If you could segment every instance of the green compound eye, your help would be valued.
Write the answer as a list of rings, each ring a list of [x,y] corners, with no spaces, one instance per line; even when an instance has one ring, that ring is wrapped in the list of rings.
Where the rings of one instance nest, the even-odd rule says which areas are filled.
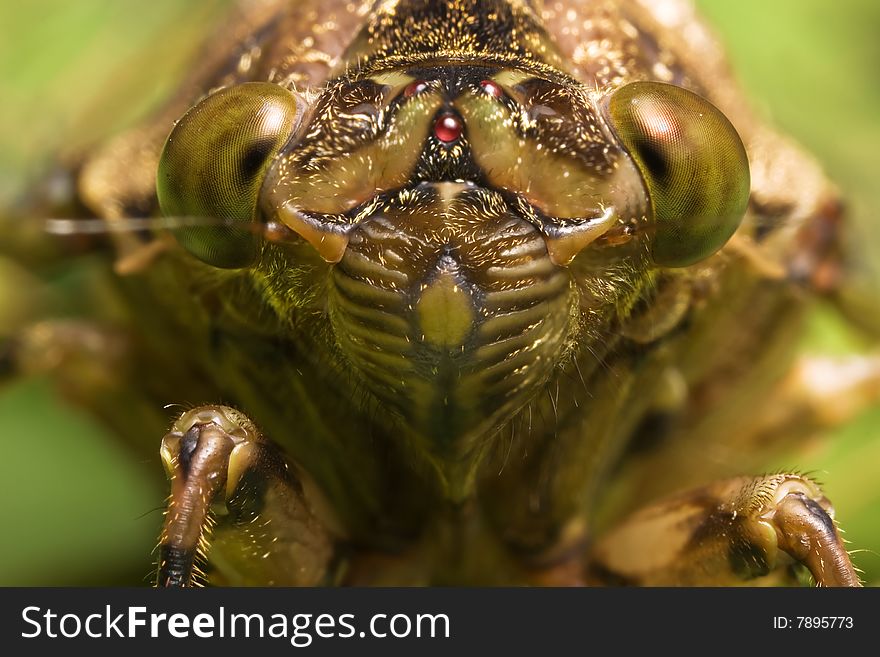
[[[176,125],[167,140],[159,162],[157,188],[159,203],[163,215],[176,217],[215,218],[230,220],[226,225],[175,228],[175,237],[191,253],[206,263],[219,268],[235,268],[250,265],[258,255],[260,241],[251,224],[255,217],[259,193],[267,169],[293,132],[302,112],[301,102],[294,94],[274,84],[258,82],[243,84],[218,91],[191,108]]]
[[[636,163],[646,183],[653,206],[656,223],[656,233],[652,247],[652,257],[657,264],[670,267],[687,266],[708,257],[724,245],[737,229],[745,212],[749,197],[750,179],[747,156],[740,137],[726,117],[715,107],[697,94],[676,86],[657,82],[635,82],[624,86],[611,95],[605,107],[611,126]]]

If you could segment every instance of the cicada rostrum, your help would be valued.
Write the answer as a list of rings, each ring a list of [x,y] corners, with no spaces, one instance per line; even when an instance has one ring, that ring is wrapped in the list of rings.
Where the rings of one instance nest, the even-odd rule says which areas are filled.
[[[877,359],[808,360],[797,352],[806,319],[817,302],[837,299],[846,272],[845,215],[837,192],[811,156],[756,118],[735,85],[717,41],[686,2],[487,0],[353,2],[266,0],[236,4],[176,93],[145,122],[65,164],[16,210],[40,221],[6,221],[7,253],[34,242],[34,229],[69,234],[18,256],[38,270],[70,257],[91,258],[102,282],[76,286],[76,312],[8,327],[3,356],[8,371],[50,371],[66,391],[144,455],[160,450],[171,486],[157,553],[156,582],[162,586],[216,585],[429,584],[702,585],[790,582],[804,569],[822,586],[857,586],[861,583],[835,523],[833,507],[813,477],[793,470],[760,475],[768,455],[841,422],[876,395]]]

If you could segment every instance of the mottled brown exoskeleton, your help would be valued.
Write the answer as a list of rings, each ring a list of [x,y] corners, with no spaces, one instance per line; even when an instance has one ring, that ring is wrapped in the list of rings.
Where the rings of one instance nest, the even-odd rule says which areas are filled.
[[[754,120],[737,91],[714,39],[685,2],[489,0],[353,2],[267,0],[241,3],[179,95],[149,122],[88,155],[70,172],[71,194],[59,206],[104,220],[112,236],[118,274],[113,293],[125,319],[112,328],[79,321],[47,322],[21,332],[10,360],[34,368],[50,345],[58,371],[81,373],[75,394],[123,435],[159,437],[171,402],[199,400],[168,431],[160,447],[172,488],[159,549],[157,584],[519,584],[715,585],[764,577],[787,582],[789,563],[804,564],[820,585],[860,585],[833,521],[831,506],[813,480],[795,473],[750,476],[765,451],[832,422],[828,399],[817,395],[815,368],[794,360],[795,339],[812,298],[833,291],[839,272],[839,202],[816,164],[788,141]],[[858,391],[877,383],[876,369],[862,369],[841,387]],[[130,230],[133,217],[152,218],[142,232]]]

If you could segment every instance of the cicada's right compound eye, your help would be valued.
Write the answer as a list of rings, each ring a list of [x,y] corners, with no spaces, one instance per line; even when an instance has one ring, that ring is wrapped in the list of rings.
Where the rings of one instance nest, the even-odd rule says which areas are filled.
[[[734,127],[718,109],[699,95],[677,86],[654,82],[633,82],[618,89],[608,98],[605,109],[609,123],[640,169],[651,199],[656,223],[656,234],[652,247],[652,257],[658,265],[672,267],[686,266],[706,258],[722,247],[737,229],[745,213],[750,191],[749,166],[744,146]]]
[[[212,218],[226,221],[218,225],[184,226],[175,229],[176,238],[188,251],[204,262],[219,268],[238,268],[251,264],[258,256],[260,240],[251,223],[255,220],[259,194],[267,169],[277,154],[290,138],[300,121],[303,103],[295,94],[275,84],[255,82],[226,88],[212,94],[190,109],[176,125],[167,140],[159,162],[157,189],[161,211],[164,215],[191,219]]]

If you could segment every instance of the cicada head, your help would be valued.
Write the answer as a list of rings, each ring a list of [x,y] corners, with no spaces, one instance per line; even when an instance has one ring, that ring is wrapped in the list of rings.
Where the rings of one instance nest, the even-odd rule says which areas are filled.
[[[171,214],[216,214],[232,220],[230,231],[206,242],[193,231],[179,236],[184,246],[207,263],[222,267],[250,267],[259,273],[276,313],[302,313],[302,299],[310,299],[327,328],[313,348],[329,355],[399,421],[411,440],[429,453],[448,459],[466,459],[543,389],[555,371],[602,344],[626,301],[658,268],[687,266],[713,254],[737,228],[748,198],[748,167],[740,137],[719,111],[696,94],[670,85],[640,81],[609,89],[591,88],[562,70],[549,40],[524,16],[507,17],[522,24],[522,43],[493,45],[468,37],[469,31],[491,41],[492,27],[451,24],[453,48],[443,48],[417,21],[383,21],[381,13],[352,44],[336,76],[313,96],[267,82],[230,88],[208,97],[179,123],[169,139],[160,169],[160,200]],[[282,238],[259,246],[241,226],[271,225]],[[390,27],[406,25],[408,37]]]

